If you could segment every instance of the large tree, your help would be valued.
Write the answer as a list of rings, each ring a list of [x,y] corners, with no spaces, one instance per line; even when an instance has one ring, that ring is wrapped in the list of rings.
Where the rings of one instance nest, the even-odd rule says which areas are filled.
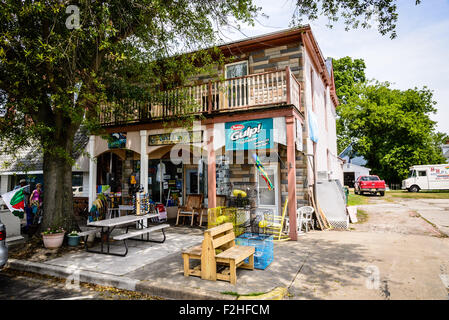
[[[396,24],[398,19],[397,0],[296,0],[296,9],[294,15],[294,22],[301,24],[305,16],[310,20],[315,20],[323,16],[328,17],[328,26],[331,27],[338,21],[342,19],[347,31],[352,28],[370,28],[373,24],[377,26],[379,33],[383,35],[389,35],[392,39],[397,36],[396,29]],[[421,3],[421,0],[409,0],[417,5]]]
[[[421,89],[416,88],[405,90],[392,89],[389,83],[372,82],[356,84],[354,88],[354,94],[346,103],[339,106],[339,127],[345,130],[339,133],[340,137],[352,142],[356,152],[367,160],[367,167],[371,168],[373,174],[377,174],[390,183],[399,183],[406,177],[409,166],[423,164],[436,164],[445,162],[441,149],[442,141],[446,135],[436,132],[436,123],[430,119],[430,115],[436,112],[432,91],[425,87]]]
[[[359,93],[356,89],[356,85],[367,81],[365,72],[366,66],[363,59],[353,59],[348,56],[338,59],[333,59],[333,64],[334,78],[336,91],[340,104],[336,109],[337,115],[337,121],[336,125],[337,131],[337,149],[340,154],[348,145],[352,143],[354,139],[348,129],[345,125],[345,119],[341,117],[340,110],[345,106],[348,101]]]
[[[92,131],[96,127],[100,102],[105,98],[105,90],[112,81],[116,83],[145,83],[158,82],[162,79],[175,79],[178,83],[187,78],[197,64],[197,58],[164,59],[176,54],[210,46],[216,38],[216,32],[222,25],[233,25],[237,22],[252,23],[259,10],[250,0],[138,0],[134,1],[116,0],[106,1],[25,1],[3,0],[0,12],[0,95],[4,108],[0,118],[1,141],[7,141],[8,151],[13,153],[17,146],[31,145],[42,150],[44,157],[44,181],[45,187],[44,210],[45,214],[43,223],[45,227],[55,224],[70,227],[72,212],[71,167],[73,160],[73,137],[81,125]],[[373,0],[338,0],[298,1],[294,22],[301,23],[300,17],[316,18],[320,13],[335,21],[339,15],[343,16],[347,25],[353,27],[366,27],[374,18],[378,23],[380,33],[394,36],[395,24],[397,17],[395,1]]]
[[[371,168],[373,173],[378,174],[389,182],[398,184],[406,175],[410,165],[444,163],[441,150],[441,146],[448,135],[436,131],[436,123],[430,119],[430,115],[436,112],[432,91],[425,87],[421,89],[416,88],[405,90],[392,89],[389,82],[381,83],[372,80],[368,81],[365,72],[366,66],[363,59],[354,59],[349,56],[333,60],[334,74],[337,95],[341,103],[337,108],[337,143],[339,152],[343,151],[349,144],[353,144],[353,151],[362,156],[368,161],[367,166]]]
[[[216,38],[215,29],[228,24],[230,20],[250,23],[259,10],[250,0],[236,0],[218,1],[212,0],[190,1],[179,0],[103,1],[5,1],[0,6],[0,91],[5,113],[0,119],[1,140],[9,153],[27,145],[41,150],[43,157],[44,186],[45,190],[43,227],[62,226],[69,228],[73,227],[72,184],[72,170],[75,132],[82,126],[93,132],[97,128],[99,106],[106,96],[105,89],[113,82],[160,83],[159,79],[174,77],[181,83],[195,68],[199,56],[183,56],[178,54],[212,45]]]

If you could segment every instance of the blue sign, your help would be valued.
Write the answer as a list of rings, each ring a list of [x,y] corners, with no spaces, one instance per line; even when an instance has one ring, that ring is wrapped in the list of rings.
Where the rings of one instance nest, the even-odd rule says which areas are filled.
[[[260,119],[248,121],[234,122],[225,123],[225,132],[226,136],[225,145],[226,150],[245,150],[268,149],[273,147],[273,118],[267,118],[265,119]]]

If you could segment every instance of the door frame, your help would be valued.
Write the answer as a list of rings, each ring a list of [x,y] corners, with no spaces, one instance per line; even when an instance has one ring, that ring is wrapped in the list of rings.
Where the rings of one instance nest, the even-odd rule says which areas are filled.
[[[258,208],[263,209],[274,209],[275,214],[279,216],[281,215],[280,204],[280,174],[279,163],[275,163],[277,164],[270,164],[264,165],[265,170],[274,169],[274,180],[276,181],[272,181],[274,186],[275,196],[275,204],[274,206],[262,205],[260,204],[259,191],[259,184],[260,174],[259,169],[258,171],[256,167],[256,175],[257,197],[257,204]]]
[[[429,172],[428,168],[424,168],[426,169],[416,169],[416,183],[419,187],[421,189],[426,190],[430,188],[429,177]],[[420,176],[419,173],[421,171],[426,172],[426,176]]]

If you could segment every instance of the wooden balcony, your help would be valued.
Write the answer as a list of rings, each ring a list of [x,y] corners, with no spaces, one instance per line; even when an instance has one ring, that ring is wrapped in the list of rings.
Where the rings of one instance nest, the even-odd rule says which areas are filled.
[[[100,117],[101,126],[110,126],[148,122],[193,114],[214,114],[226,112],[230,112],[282,105],[293,105],[300,111],[300,84],[288,67],[285,69],[276,71],[260,73],[226,80],[212,81],[204,84],[184,87],[166,91],[160,91],[142,98],[115,98],[101,106]]]

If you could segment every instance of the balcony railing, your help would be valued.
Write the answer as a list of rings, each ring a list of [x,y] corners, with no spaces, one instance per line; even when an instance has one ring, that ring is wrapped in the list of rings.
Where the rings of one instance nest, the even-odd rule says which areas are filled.
[[[184,87],[166,91],[161,91],[140,99],[132,98],[116,98],[101,106],[100,117],[100,123],[104,126],[108,126],[143,122],[192,114],[209,114],[242,110],[266,106],[283,105],[293,105],[300,110],[300,84],[287,66],[286,69],[249,75],[225,80],[213,81],[204,84]]]

